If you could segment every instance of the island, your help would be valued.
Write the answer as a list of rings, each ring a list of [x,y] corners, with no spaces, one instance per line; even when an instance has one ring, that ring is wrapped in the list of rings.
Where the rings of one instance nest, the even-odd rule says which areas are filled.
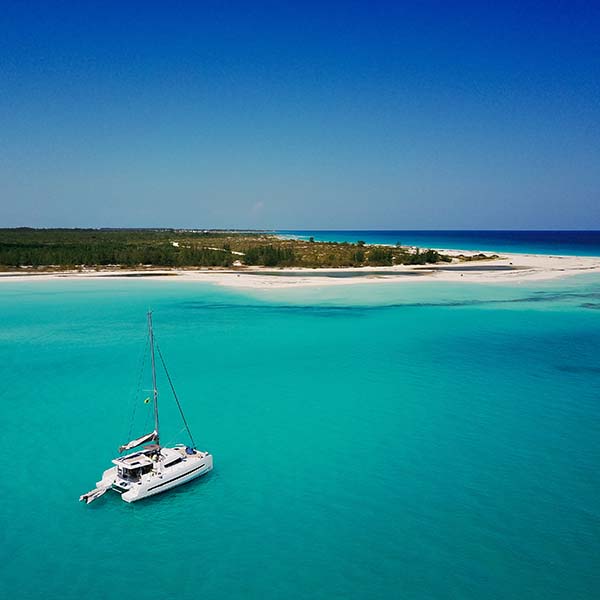
[[[70,277],[178,277],[189,280],[199,280],[238,287],[270,287],[378,281],[421,280],[433,277],[437,280],[488,282],[554,278],[583,272],[600,271],[600,259],[593,257],[471,252],[460,250],[421,248],[397,243],[393,245],[367,244],[362,240],[339,242],[284,236],[272,231],[254,231],[199,229],[52,229],[14,228],[0,230],[0,279]]]
[[[368,245],[363,241],[340,243],[281,237],[272,232],[171,229],[47,229],[17,228],[0,230],[0,269],[6,271],[25,268],[47,271],[69,269],[101,269],[106,267],[135,268],[176,267],[180,268],[219,267],[227,268],[249,266],[322,268],[436,264],[452,262],[452,258],[435,250],[403,246]],[[486,259],[491,257],[480,254],[460,257],[465,261]]]

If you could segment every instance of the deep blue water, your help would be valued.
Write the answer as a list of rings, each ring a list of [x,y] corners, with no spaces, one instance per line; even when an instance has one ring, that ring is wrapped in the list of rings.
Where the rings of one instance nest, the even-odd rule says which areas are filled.
[[[600,231],[437,231],[393,230],[383,231],[363,230],[341,231],[332,230],[298,231],[286,230],[277,233],[307,238],[312,235],[318,241],[354,242],[362,240],[368,243],[411,245],[432,248],[476,250],[567,255],[600,256]]]
[[[411,282],[239,292],[192,282],[136,280],[0,282],[0,427],[3,451],[0,504],[0,581],[4,599],[120,599],[126,596],[184,600],[279,599],[538,599],[582,600],[600,597],[600,277],[580,277],[533,285],[503,286]],[[130,506],[111,493],[89,506],[78,503],[78,496],[92,487],[130,432],[146,432],[148,377],[136,394],[145,335],[145,311],[153,307],[156,334],[199,447],[213,452],[215,471],[199,481]],[[160,376],[163,441],[182,440],[181,423]]]

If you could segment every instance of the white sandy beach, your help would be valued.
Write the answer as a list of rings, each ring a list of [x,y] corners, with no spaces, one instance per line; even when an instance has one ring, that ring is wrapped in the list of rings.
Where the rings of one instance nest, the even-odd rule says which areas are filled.
[[[321,269],[252,267],[234,270],[204,269],[200,270],[166,269],[129,270],[117,269],[73,271],[45,273],[0,273],[0,281],[44,281],[62,279],[78,280],[85,279],[114,279],[150,278],[157,280],[203,282],[238,288],[281,288],[332,285],[348,285],[389,282],[404,282],[437,281],[502,284],[552,279],[586,273],[600,273],[600,257],[502,253],[498,259],[467,262],[442,263],[435,265],[404,265],[388,267]],[[472,255],[474,251],[465,251],[441,249],[439,251],[451,256]]]

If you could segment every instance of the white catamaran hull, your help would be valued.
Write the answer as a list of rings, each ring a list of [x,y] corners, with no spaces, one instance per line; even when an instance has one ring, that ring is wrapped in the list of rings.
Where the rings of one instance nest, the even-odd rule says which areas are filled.
[[[120,477],[116,466],[104,471],[102,478],[96,485],[96,489],[111,489],[121,494],[123,500],[130,503],[155,495],[191,481],[211,471],[213,467],[213,458],[210,453],[196,451],[194,455],[187,456],[172,466],[164,466],[159,463],[156,470],[143,475],[138,481],[128,481]],[[169,453],[176,449],[165,448],[163,452]],[[182,454],[181,450],[177,449]]]
[[[148,342],[151,357],[154,424],[154,430],[136,438],[119,447],[119,453],[144,446],[142,450],[121,456],[112,461],[114,467],[104,471],[102,478],[92,490],[80,496],[80,501],[84,501],[88,504],[102,496],[111,489],[119,493],[124,501],[133,502],[168,490],[197,478],[212,470],[213,466],[213,458],[210,453],[197,450],[171,379],[158,346],[155,342],[152,324],[152,314],[148,311]],[[173,447],[160,446],[158,402],[155,356],[155,346],[192,445],[177,444]],[[145,402],[149,403],[149,396]]]

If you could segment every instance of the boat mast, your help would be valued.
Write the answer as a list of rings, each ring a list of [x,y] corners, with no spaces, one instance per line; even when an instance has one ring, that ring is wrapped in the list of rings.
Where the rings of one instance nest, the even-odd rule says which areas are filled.
[[[158,393],[156,379],[155,354],[152,320],[152,312],[149,310],[147,315],[148,319],[149,341],[150,345],[152,373],[153,395],[154,419],[154,426],[156,433],[156,444],[160,446],[159,437],[159,427],[158,404]]]

